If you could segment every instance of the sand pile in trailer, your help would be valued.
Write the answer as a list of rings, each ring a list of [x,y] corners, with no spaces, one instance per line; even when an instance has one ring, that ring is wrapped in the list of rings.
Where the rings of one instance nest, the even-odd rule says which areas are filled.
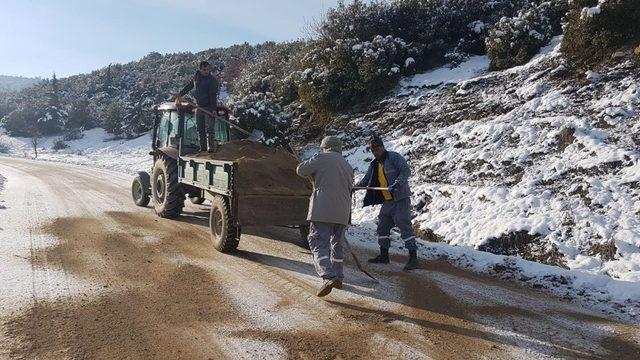
[[[240,140],[227,143],[219,147],[216,153],[201,153],[192,156],[199,158],[205,158],[228,161],[235,161],[238,165],[238,173],[236,177],[236,189],[241,195],[245,194],[264,195],[272,194],[277,195],[311,195],[312,187],[308,180],[298,176],[295,171],[299,161],[296,157],[284,149],[268,147],[260,143],[246,140]]]

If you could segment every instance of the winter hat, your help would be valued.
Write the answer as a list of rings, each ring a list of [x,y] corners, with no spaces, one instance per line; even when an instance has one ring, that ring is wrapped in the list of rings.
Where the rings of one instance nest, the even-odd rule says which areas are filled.
[[[338,138],[334,136],[328,136],[324,138],[323,139],[321,143],[321,148],[329,151],[341,153],[342,151],[342,141]]]
[[[370,140],[369,142],[369,146],[372,148],[377,147],[384,147],[384,144],[381,138],[377,136],[373,136]]]

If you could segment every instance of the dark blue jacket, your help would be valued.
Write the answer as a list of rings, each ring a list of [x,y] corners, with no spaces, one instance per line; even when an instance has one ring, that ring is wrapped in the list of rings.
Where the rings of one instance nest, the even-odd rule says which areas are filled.
[[[382,161],[385,177],[389,185],[396,183],[396,189],[391,193],[394,201],[402,200],[411,196],[411,192],[409,187],[408,180],[411,175],[411,171],[404,157],[398,153],[390,151],[385,151]],[[363,179],[356,186],[376,187],[380,186],[378,175],[378,159],[374,159],[370,164],[367,172]],[[385,201],[381,191],[376,191],[368,190],[365,196],[363,205],[366,206],[381,204]]]
[[[216,109],[217,105],[217,101],[219,84],[216,78],[212,75],[204,76],[198,70],[191,81],[180,91],[179,96],[181,97],[185,95],[190,91],[195,88],[193,95],[198,106],[210,109]]]

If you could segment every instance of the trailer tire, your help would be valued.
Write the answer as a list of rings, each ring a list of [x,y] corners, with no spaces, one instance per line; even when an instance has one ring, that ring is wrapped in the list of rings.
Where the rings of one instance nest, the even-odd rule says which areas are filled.
[[[300,225],[299,229],[301,240],[301,244],[305,249],[310,250],[310,245],[308,239],[309,234],[310,230],[309,224],[302,224],[304,225]]]
[[[197,197],[189,197],[189,200],[194,204],[199,205],[203,203],[204,203],[205,199],[204,197],[200,197],[196,196]]]
[[[222,253],[229,253],[235,251],[239,245],[240,232],[235,224],[228,201],[229,200],[219,195],[214,197],[211,201],[210,217],[209,222],[211,235],[211,239],[215,248]]]
[[[154,209],[157,215],[164,218],[173,218],[179,216],[183,210],[185,198],[184,192],[178,180],[178,168],[176,160],[162,154],[155,162],[152,174],[151,183],[152,195],[154,202]]]
[[[142,207],[146,207],[149,203],[151,198],[150,189],[150,178],[149,174],[143,171],[139,171],[132,181],[132,197],[136,205]]]

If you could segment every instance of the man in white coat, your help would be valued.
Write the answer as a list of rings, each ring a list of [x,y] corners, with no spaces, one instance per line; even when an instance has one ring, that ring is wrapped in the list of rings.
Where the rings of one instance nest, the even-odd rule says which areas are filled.
[[[342,155],[342,142],[338,137],[328,136],[323,139],[321,143],[322,152],[315,155],[310,159],[301,163],[297,168],[298,175],[305,177],[311,177],[314,189],[311,197],[307,220],[310,221],[309,245],[314,257],[314,264],[318,275],[323,278],[324,282],[317,295],[321,297],[330,293],[333,288],[342,289],[344,256],[343,251],[343,243],[346,230],[350,221],[351,209],[351,194],[353,186],[353,169]]]

